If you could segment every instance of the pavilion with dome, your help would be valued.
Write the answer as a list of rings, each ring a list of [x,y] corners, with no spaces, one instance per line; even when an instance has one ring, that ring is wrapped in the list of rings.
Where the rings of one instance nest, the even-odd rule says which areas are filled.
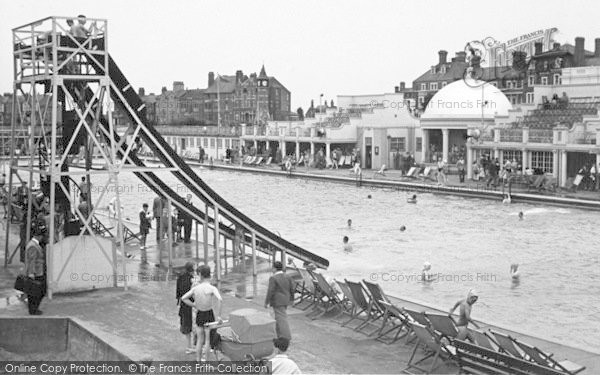
[[[429,101],[420,119],[420,126],[422,133],[422,143],[423,147],[422,162],[427,163],[435,162],[440,158],[449,163],[455,163],[458,155],[466,152],[465,159],[470,166],[474,156],[467,137],[473,130],[478,129],[480,134],[485,135],[490,133],[498,117],[507,117],[512,105],[502,91],[493,85],[485,82],[471,79],[463,79],[449,84],[436,93]]]

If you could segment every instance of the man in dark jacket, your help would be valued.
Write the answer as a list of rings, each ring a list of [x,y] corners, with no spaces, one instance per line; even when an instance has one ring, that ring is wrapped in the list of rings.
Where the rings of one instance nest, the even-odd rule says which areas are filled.
[[[291,333],[287,318],[287,306],[293,303],[295,286],[293,280],[283,272],[283,266],[281,262],[278,261],[274,263],[274,275],[270,277],[265,302],[265,308],[272,307],[274,312],[276,323],[276,332],[278,338],[284,337],[291,340]]]
[[[39,224],[34,230],[34,235],[26,246],[26,273],[31,282],[31,288],[28,293],[28,309],[30,315],[41,315],[43,311],[39,310],[39,306],[45,294],[46,288],[45,265],[45,253],[43,248],[45,239],[47,232],[45,226]]]

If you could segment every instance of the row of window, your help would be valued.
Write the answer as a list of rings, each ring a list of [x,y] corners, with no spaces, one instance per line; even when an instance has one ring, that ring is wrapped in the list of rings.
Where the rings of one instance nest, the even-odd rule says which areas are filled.
[[[439,90],[438,89],[438,82],[430,82],[429,85],[429,91]],[[420,91],[428,91],[428,84],[426,83],[421,83]],[[446,83],[448,82],[444,81],[442,82],[441,83],[441,88],[445,87],[448,84]]]
[[[554,153],[549,151],[529,151],[529,167],[532,169],[540,169],[547,173],[554,173]],[[518,164],[523,162],[522,151],[518,150],[501,150],[500,155],[500,161],[503,165],[508,160],[512,161],[516,160]],[[493,155],[493,150],[482,150],[480,149],[475,151],[476,161],[483,155]],[[527,164],[524,168],[528,168]]]
[[[176,146],[182,149],[192,149],[200,147],[214,149],[215,147],[222,148],[234,148],[239,147],[239,140],[237,139],[224,138],[206,137],[165,137],[167,143],[173,146]]]
[[[406,152],[407,150],[406,137],[391,137],[390,140],[390,152]],[[422,150],[422,137],[416,137],[416,152],[421,152]]]

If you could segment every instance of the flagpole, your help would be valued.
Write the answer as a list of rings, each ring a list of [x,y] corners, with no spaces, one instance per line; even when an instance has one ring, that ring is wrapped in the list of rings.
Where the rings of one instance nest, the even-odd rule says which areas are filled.
[[[218,161],[219,144],[218,142],[219,138],[221,121],[220,112],[220,76],[218,72],[217,73],[217,95],[218,115],[217,125],[216,146],[216,158]]]

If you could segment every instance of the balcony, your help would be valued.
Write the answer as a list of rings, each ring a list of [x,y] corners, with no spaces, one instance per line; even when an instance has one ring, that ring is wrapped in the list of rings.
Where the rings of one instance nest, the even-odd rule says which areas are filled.
[[[523,140],[523,133],[522,129],[501,129],[500,132],[500,142],[516,142],[521,143]]]
[[[553,142],[553,130],[545,129],[531,129],[529,130],[529,134],[528,141],[531,143],[537,143],[552,144]]]

